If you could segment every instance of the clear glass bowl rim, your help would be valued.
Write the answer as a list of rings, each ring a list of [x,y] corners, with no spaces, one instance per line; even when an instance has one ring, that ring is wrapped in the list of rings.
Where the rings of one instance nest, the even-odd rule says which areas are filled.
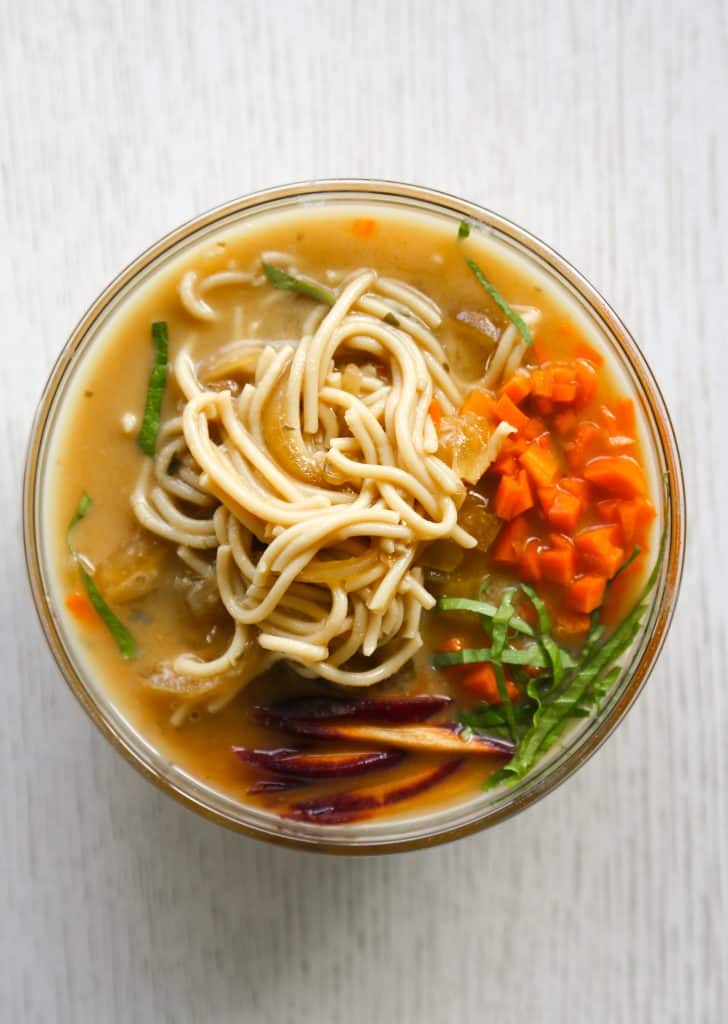
[[[100,730],[136,769],[166,792],[209,819],[244,834],[286,846],[331,853],[365,854],[394,852],[434,845],[487,828],[525,809],[560,785],[595,753],[627,713],[641,691],[657,659],[673,616],[681,579],[685,547],[685,500],[683,475],[674,429],[657,382],[630,331],[598,291],[563,257],[531,233],[487,208],[444,192],[404,183],[374,179],[324,179],[299,182],[257,191],[222,204],[180,225],[142,253],[114,278],[89,307],[65,343],[42,392],[31,431],[23,481],[23,533],[26,565],[34,604],[52,654],[69,687]],[[310,201],[336,199],[391,201],[412,208],[434,209],[487,226],[492,232],[542,263],[568,286],[616,341],[642,389],[671,483],[667,502],[668,534],[661,597],[650,635],[636,663],[631,664],[617,700],[597,718],[595,728],[580,738],[552,765],[514,789],[513,798],[493,807],[486,807],[481,817],[428,833],[407,834],[406,821],[391,819],[391,835],[370,842],[357,835],[357,825],[347,828],[352,841],[326,838],[330,834],[323,825],[315,838],[264,829],[245,820],[246,805],[239,804],[240,815],[233,815],[214,799],[202,800],[167,780],[132,747],[99,706],[72,662],[51,610],[50,597],[44,585],[38,538],[37,505],[40,489],[38,470],[47,425],[57,392],[76,350],[115,298],[141,274],[181,244],[229,220],[295,200]]]

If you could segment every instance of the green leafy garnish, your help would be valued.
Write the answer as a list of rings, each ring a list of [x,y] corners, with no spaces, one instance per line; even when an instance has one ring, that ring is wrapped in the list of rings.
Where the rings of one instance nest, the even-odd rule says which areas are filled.
[[[396,328],[400,327],[400,322],[396,316],[390,312],[383,317],[383,322],[391,326]]]
[[[483,616],[487,619],[492,619],[497,611],[497,607],[485,601],[466,598],[452,598],[442,597],[437,600],[437,608],[442,611],[468,611]],[[530,637],[534,636],[534,631],[530,624],[514,614],[509,623],[511,629]]]
[[[153,357],[147,392],[144,414],[141,429],[138,435],[138,443],[143,452],[149,456],[154,457],[157,437],[159,431],[161,410],[166,383],[168,359],[168,331],[166,322],[154,322],[151,328]]]
[[[528,327],[519,314],[514,311],[495,287],[485,276],[477,264],[472,259],[466,259],[466,263],[482,286],[509,320],[516,328],[526,345],[530,346],[533,342],[533,338]]]
[[[85,590],[92,605],[103,621],[116,642],[122,658],[127,659],[134,658],[137,654],[138,650],[136,641],[123,622],[119,619],[106,602],[91,576],[81,563],[79,556],[72,543],[71,534],[75,526],[87,515],[93,504],[92,500],[86,491],[84,491],[67,529],[67,544],[75,563]]]
[[[75,556],[75,551],[71,539],[71,534],[74,528],[87,514],[93,504],[92,500],[88,493],[84,490],[75,511],[67,528],[66,539],[68,550]]]
[[[510,761],[485,782],[485,789],[504,782],[512,783],[524,777],[556,741],[571,720],[592,716],[617,682],[623,669],[615,662],[629,649],[639,634],[648,605],[647,600],[659,577],[668,538],[667,521],[662,532],[654,565],[633,606],[610,635],[601,620],[601,608],[593,612],[585,642],[576,656],[560,646],[553,638],[551,622],[544,601],[530,585],[520,583],[520,588],[534,607],[538,621],[535,627],[513,614],[513,588],[505,591],[498,606],[482,599],[488,587],[480,587],[481,600],[462,598],[440,598],[436,606],[443,611],[471,612],[478,615],[490,646],[437,653],[432,662],[435,668],[484,662],[492,663],[501,701],[496,705],[483,704],[459,715],[460,724],[476,731],[509,737],[516,741],[516,750]],[[505,666],[524,694],[521,699],[512,702],[507,694]],[[636,547],[622,571],[641,553]],[[665,482],[669,498],[669,480],[666,476]]]
[[[464,220],[459,223],[458,232],[458,239],[464,239],[470,236],[470,225]]]
[[[280,268],[262,261],[262,267],[266,277],[271,284],[278,289],[296,292],[314,300],[333,306],[336,300],[334,293],[320,285],[292,276]]]

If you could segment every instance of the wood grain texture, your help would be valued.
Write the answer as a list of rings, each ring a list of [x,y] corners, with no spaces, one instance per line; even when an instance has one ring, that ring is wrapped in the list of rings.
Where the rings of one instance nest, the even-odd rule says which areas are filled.
[[[728,8],[723,0],[643,2],[346,2],[81,2],[0,0],[0,298],[4,384],[0,421],[0,494],[4,524],[0,555],[0,645],[5,657],[0,742],[0,1016],[2,1022],[339,1022],[615,1022],[720,1024],[728,1018],[728,722],[726,578],[728,315]],[[19,487],[27,432],[42,383],[68,331],[93,296],[122,265],[173,225],[233,195],[287,180],[338,175],[387,176],[445,188],[497,209],[551,242],[597,284],[635,331],[664,389],[681,440],[690,505],[690,542],[681,603],[666,649],[644,696],[618,733],[575,779],[517,820],[452,846],[389,859],[337,860],[268,848],[217,829],[156,792],[110,750],[66,691],[43,645],[27,593],[19,545]]]

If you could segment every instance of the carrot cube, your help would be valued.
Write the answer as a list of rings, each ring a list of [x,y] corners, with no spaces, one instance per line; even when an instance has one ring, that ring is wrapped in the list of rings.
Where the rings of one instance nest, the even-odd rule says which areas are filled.
[[[567,585],[573,581],[575,573],[575,554],[573,548],[542,548],[539,552],[539,562],[542,578],[552,582]]]
[[[596,575],[585,575],[574,581],[567,595],[567,602],[572,609],[583,614],[589,614],[602,604],[605,592],[607,580],[604,576]]]

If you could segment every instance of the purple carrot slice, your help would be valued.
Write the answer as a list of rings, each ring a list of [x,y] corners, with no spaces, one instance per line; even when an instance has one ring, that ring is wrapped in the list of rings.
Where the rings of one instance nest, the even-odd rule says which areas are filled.
[[[473,755],[512,755],[515,748],[513,743],[509,740],[475,734],[468,740],[463,739],[461,731],[452,726],[422,725],[383,726],[337,721],[306,720],[290,719],[277,727],[293,734],[360,743],[373,743],[378,745],[440,753],[451,753]]]
[[[350,751],[327,753],[314,753],[288,749],[252,749],[241,747],[233,747],[233,751],[240,759],[249,764],[282,775],[290,775],[310,779],[343,777],[362,774],[379,769],[388,768],[399,762],[405,756],[401,750],[382,750]]]
[[[377,786],[336,793],[293,804],[284,816],[297,820],[326,825],[342,824],[368,816],[381,807],[409,799],[439,783],[452,774],[462,763],[463,758],[453,758],[434,767],[428,768],[413,776]]]
[[[332,720],[343,718],[374,723],[411,723],[424,721],[453,704],[452,698],[444,695],[420,695],[411,697],[374,699],[368,698],[340,698],[306,697],[289,700],[270,707],[256,707],[256,717],[265,724],[277,727],[282,723],[299,719],[312,720]]]
[[[249,787],[247,791],[250,795],[263,794],[271,794],[288,791],[308,785],[308,780],[291,776],[285,778],[263,779],[259,780]]]

